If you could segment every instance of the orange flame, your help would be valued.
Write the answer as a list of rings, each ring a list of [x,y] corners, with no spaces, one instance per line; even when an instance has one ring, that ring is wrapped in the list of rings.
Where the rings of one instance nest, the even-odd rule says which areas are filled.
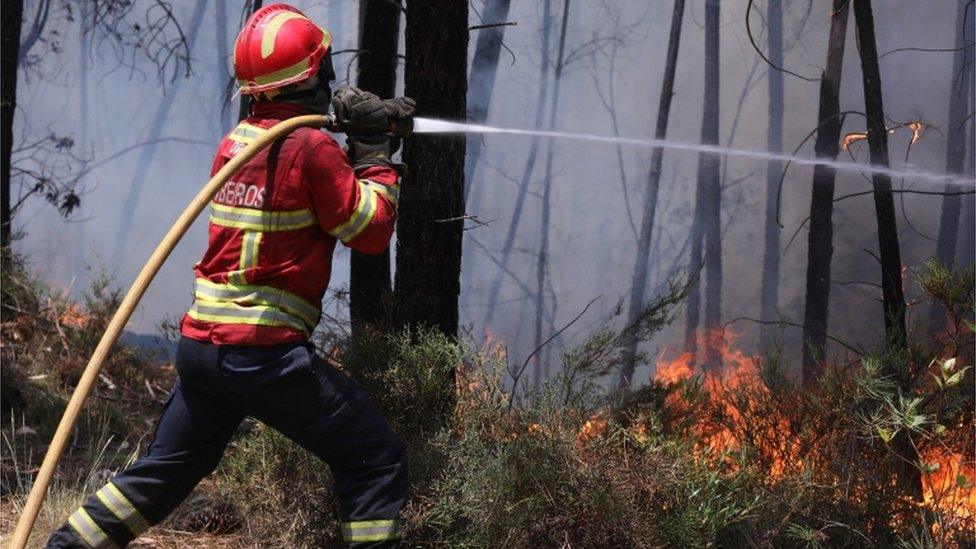
[[[59,323],[65,326],[77,329],[84,329],[90,321],[90,316],[83,312],[80,307],[73,303],[72,302],[58,318]]]
[[[589,418],[583,425],[577,434],[577,441],[582,442],[600,437],[606,432],[608,425],[604,412],[600,411]]]
[[[912,136],[910,144],[913,145],[920,140],[924,126],[921,122],[915,121],[888,128],[887,129],[888,134],[892,134],[899,129],[905,127],[909,128],[912,132]],[[849,132],[843,136],[842,146],[844,150],[848,150],[851,145],[857,142],[867,139],[868,132]]]

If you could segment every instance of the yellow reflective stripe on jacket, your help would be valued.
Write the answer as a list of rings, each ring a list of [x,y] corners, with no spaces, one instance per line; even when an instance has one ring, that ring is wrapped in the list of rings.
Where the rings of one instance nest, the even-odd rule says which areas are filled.
[[[237,142],[248,144],[268,130],[257,126],[242,122],[228,135],[228,139]]]
[[[374,192],[388,199],[393,205],[397,205],[399,194],[399,184],[389,185],[385,185],[368,180],[361,180],[366,186]]]
[[[138,537],[138,535],[150,528],[150,524],[139,512],[130,501],[116,486],[109,482],[101,489],[96,494],[99,501],[115,515],[120,521],[124,523],[134,536]]]
[[[272,232],[294,230],[316,225],[317,221],[311,210],[305,209],[286,211],[266,211],[257,209],[228,206],[222,204],[212,203],[211,208],[210,222],[216,225],[241,229],[265,232]]]
[[[342,526],[344,541],[348,543],[390,540],[400,539],[401,535],[399,524],[397,520],[371,520],[369,521],[356,521],[344,523]]]
[[[71,527],[77,532],[83,541],[93,549],[117,549],[117,545],[90,516],[85,509],[80,507],[69,517],[68,522]]]
[[[275,306],[253,305],[244,306],[231,302],[195,301],[188,312],[188,316],[199,321],[226,324],[242,324],[278,327],[288,327],[308,334],[312,331],[307,327],[301,318],[287,313]]]
[[[344,242],[348,242],[352,240],[357,236],[367,227],[374,217],[377,207],[377,196],[364,181],[357,181],[360,187],[359,200],[355,209],[348,220],[344,223],[327,232],[333,236]]]
[[[259,249],[262,236],[262,232],[254,231],[245,231],[242,239],[242,243],[239,267],[241,271],[258,266],[258,261]]]
[[[320,312],[320,308],[296,295],[281,289],[268,286],[252,285],[238,285],[233,283],[223,284],[215,283],[202,278],[196,280],[195,299],[208,304],[230,302],[245,306],[250,304],[272,307],[278,307],[289,314],[300,318],[311,331],[317,323]]]

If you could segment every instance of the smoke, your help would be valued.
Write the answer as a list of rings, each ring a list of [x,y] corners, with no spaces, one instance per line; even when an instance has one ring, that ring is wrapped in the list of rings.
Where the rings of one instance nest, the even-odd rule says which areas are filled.
[[[15,136],[45,134],[48,129],[88,136],[90,143],[79,143],[97,162],[144,141],[157,126],[163,139],[148,166],[119,262],[109,263],[119,227],[119,210],[137,169],[138,148],[100,165],[85,177],[82,210],[67,223],[48,206],[35,200],[14,223],[27,234],[17,245],[51,283],[82,294],[88,276],[75,257],[114,274],[120,286],[129,285],[165,230],[208,177],[214,147],[227,128],[221,113],[229,59],[220,68],[214,51],[229,51],[243,1],[226,1],[227,26],[216,25],[217,8],[208,7],[192,52],[193,76],[178,87],[162,87],[154,74],[142,75],[115,68],[110,57],[92,56],[85,91],[73,56],[47,60],[49,77],[20,78]],[[613,314],[629,290],[638,241],[628,218],[639,219],[650,150],[639,147],[621,148],[623,179],[615,146],[563,139],[552,141],[555,155],[544,337],[570,321],[595,297],[602,296],[581,319],[551,344],[550,363],[608,321],[619,327],[625,319]],[[668,31],[671,2],[572,0],[556,132],[613,136],[616,130],[605,106],[611,77],[618,134],[642,139],[652,136]],[[472,135],[485,143],[467,212],[488,224],[465,231],[461,318],[466,333],[482,338],[487,295],[496,276],[503,280],[491,332],[507,344],[513,361],[521,362],[533,349],[533,296],[541,212],[542,166],[536,166],[507,273],[497,266],[529,148],[529,138],[500,134]],[[905,159],[910,131],[890,136],[895,188],[929,189],[918,172],[943,173],[952,53],[904,51],[880,59],[889,126],[917,119],[931,125]],[[759,316],[766,161],[761,158],[727,156],[723,164],[723,320]],[[834,279],[829,332],[852,344],[865,345],[881,332],[880,268],[866,251],[877,247],[873,202],[869,194],[835,204]],[[722,2],[720,143],[739,150],[766,151],[766,67],[745,38],[744,2]],[[558,28],[552,28],[551,52],[540,52],[542,2],[512,2],[503,41],[516,58],[502,51],[485,125],[506,128],[529,128],[534,119],[542,55],[554,60]],[[696,151],[666,150],[650,268],[649,294],[685,263],[694,202]],[[804,219],[809,215],[812,168],[794,163],[783,182],[780,315],[795,322],[802,319],[806,264]],[[956,3],[890,0],[876,12],[880,53],[905,47],[952,48]],[[667,140],[691,145],[699,141],[703,80],[703,4],[688,2]],[[191,303],[192,268],[206,246],[206,220],[199,221],[172,255],[129,326],[133,331],[152,332],[161,318],[180,316]],[[814,2],[804,25],[806,3],[784,2],[786,67],[815,79],[823,66],[829,22],[826,3]],[[934,254],[942,197],[904,194],[896,196],[903,257],[909,273]],[[818,84],[786,76],[784,151],[792,151],[817,125]],[[335,31],[337,50],[355,46],[356,10],[335,1],[295,3]],[[851,24],[840,99],[842,110],[863,110],[861,73]],[[838,173],[836,196],[871,190],[864,173]],[[681,344],[682,318],[644,347],[652,353],[667,345]],[[973,242],[972,195],[964,197],[961,243]],[[332,288],[348,284],[348,254],[340,251],[334,263]],[[744,334],[739,343],[755,351],[757,327],[741,321],[730,327]],[[782,333],[785,348],[798,356],[800,335],[790,328]],[[867,147],[855,145],[842,163],[867,163]],[[176,93],[167,119],[152,119],[168,93]],[[82,43],[76,26],[60,30],[66,47]],[[848,116],[843,131],[864,131],[863,117]],[[181,22],[193,13],[194,3],[173,3]],[[344,79],[350,57],[336,58],[338,77]],[[88,115],[83,119],[75,107],[86,90]],[[763,21],[754,13],[753,28],[763,45]],[[813,158],[812,139],[797,154]],[[553,19],[558,21],[562,2],[553,2]],[[635,382],[647,380],[649,370],[638,371]],[[918,295],[908,275],[908,296]],[[925,316],[912,310],[910,323]],[[472,25],[481,23],[472,11]]]

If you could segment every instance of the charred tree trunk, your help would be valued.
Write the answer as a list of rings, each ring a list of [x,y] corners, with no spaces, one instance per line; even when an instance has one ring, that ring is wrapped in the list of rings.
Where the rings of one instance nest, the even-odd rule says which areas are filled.
[[[239,121],[243,120],[250,115],[251,107],[251,97],[246,95],[241,95],[240,100],[238,116]],[[262,7],[263,0],[250,0],[250,4],[245,4],[245,9],[249,8],[247,16],[243,18],[245,21],[258,10]]]
[[[872,177],[878,229],[879,247],[882,275],[883,305],[886,337],[889,344],[902,348],[906,345],[905,306],[902,283],[900,250],[890,176],[876,172]],[[884,114],[882,93],[874,31],[873,15],[870,0],[858,0],[853,7],[859,39],[859,47],[862,70],[869,149],[872,164],[885,167],[889,166],[887,130]]]
[[[550,210],[552,168],[554,149],[552,139],[548,144],[543,185],[542,207],[540,223],[540,244],[537,259],[535,307],[535,348],[538,349],[542,343],[542,325],[545,301],[545,287],[548,265]],[[549,116],[549,131],[554,130],[558,108],[560,85],[563,67],[565,46],[570,0],[564,2],[556,65],[554,71],[553,100],[551,104]],[[535,357],[536,387],[540,381],[539,376],[548,377],[548,362],[543,365],[541,353],[536,353]],[[546,370],[544,374],[540,374],[543,366]]]
[[[954,59],[950,80],[953,84],[950,89],[947,127],[946,174],[964,174],[966,151],[966,131],[965,122],[970,94],[970,78],[969,74],[973,60],[973,47],[966,47],[966,16],[967,0],[959,0],[957,9]],[[947,195],[943,197],[939,232],[937,241],[936,260],[940,263],[949,267],[954,266],[958,235],[962,197],[958,195]],[[932,304],[928,326],[929,335],[933,335],[945,328],[945,311],[937,304]],[[950,192],[963,190],[962,186],[950,186]]]
[[[88,11],[90,6],[87,2],[82,2],[79,7],[79,55],[77,68],[78,72],[78,82],[77,86],[79,102],[78,109],[78,118],[80,122],[78,141],[83,152],[87,150],[89,141],[88,127],[89,119],[89,108],[88,57],[90,49],[90,35],[85,28],[85,23],[88,19],[89,15]],[[83,226],[79,226],[74,232],[74,236],[72,265],[75,272],[80,273],[85,271],[86,255],[85,231]]]
[[[2,160],[0,187],[0,239],[0,245],[5,251],[11,244],[11,165],[14,113],[16,109],[16,98],[17,76],[23,9],[23,0],[2,1],[2,12],[0,12],[0,26],[2,26],[2,53],[0,53],[0,111],[0,133],[0,153]]]
[[[696,269],[701,265],[703,248],[706,290],[705,301],[704,328],[707,334],[706,338],[704,365],[710,369],[717,366],[716,350],[711,343],[712,335],[719,326],[721,313],[721,287],[722,281],[720,203],[721,195],[720,172],[721,161],[716,153],[700,153],[699,159],[692,247],[691,268]],[[719,32],[720,0],[707,0],[705,8],[705,34],[704,95],[701,138],[701,144],[717,145],[719,133]],[[698,276],[689,295],[688,320],[686,331],[686,348],[695,353],[699,310],[701,298],[701,282]]]
[[[469,119],[474,123],[480,124],[485,122],[490,104],[505,30],[505,26],[483,28],[479,31],[470,73],[468,98],[469,112]],[[475,136],[467,141],[465,168],[465,198],[469,196],[482,151],[483,143],[480,136]],[[485,0],[483,18],[485,24],[494,24],[506,22],[512,0]]]
[[[234,83],[233,76],[229,69],[231,61],[229,58],[227,30],[227,17],[226,0],[218,0],[215,2],[216,42],[217,65],[221,81],[225,81]],[[228,131],[231,125],[229,104],[231,92],[222,97],[221,104],[220,115],[222,131]],[[227,88],[229,92],[233,88]]]
[[[493,319],[500,290],[511,255],[530,181],[535,165],[541,140],[539,137],[533,137],[529,149],[526,163],[521,177],[511,222],[509,223],[502,249],[498,272],[490,288],[484,326],[489,327]],[[549,72],[550,67],[549,58],[551,14],[551,0],[547,0],[543,5],[543,17],[541,33],[541,41],[540,86],[536,104],[533,129],[541,130],[544,119],[544,107],[548,92]]]
[[[150,167],[157,150],[157,143],[166,127],[166,120],[173,105],[181,84],[186,78],[182,78],[177,80],[167,92],[159,106],[147,137],[147,143],[141,150],[136,170],[131,180],[126,197],[120,210],[120,221],[112,257],[112,265],[119,266],[123,264],[126,243],[133,243],[131,232],[135,210]],[[187,51],[192,52],[203,18],[207,2],[197,2],[190,18],[191,23],[186,33]]]
[[[416,135],[405,141],[404,160],[409,167],[402,186],[399,209],[394,302],[395,317],[398,324],[406,326],[430,325],[453,337],[457,334],[461,260],[465,141],[463,136]],[[466,111],[468,20],[468,3],[433,0],[410,0],[406,13],[406,52],[405,93],[417,101],[419,115],[463,121]]]
[[[882,283],[884,322],[887,344],[895,356],[906,347],[905,306],[902,283],[900,250],[890,176],[876,172],[872,177],[877,220]],[[867,121],[867,136],[872,164],[884,167],[889,165],[887,132],[884,114],[882,90],[877,55],[872,7],[870,0],[858,0],[852,4],[858,34]],[[892,442],[892,449],[899,455],[893,458],[900,488],[906,494],[920,501],[922,496],[921,477],[917,464],[920,457],[903,429]],[[902,361],[895,359],[888,362],[888,373],[896,379],[904,390],[908,390],[910,383],[906,369],[900,365]]]
[[[633,275],[628,315],[628,322],[632,325],[638,321],[643,310],[648,274],[648,264],[663,161],[663,148],[656,148],[652,150],[648,179],[648,185],[645,197],[637,255]],[[673,96],[674,82],[684,9],[684,0],[675,0],[674,4],[663,78],[659,101],[658,114],[655,132],[655,139],[662,140],[666,138],[671,102]],[[636,354],[639,341],[634,333],[628,342],[626,361],[620,375],[619,385],[622,389],[630,387],[636,365]]]
[[[835,176],[835,170],[825,165],[818,165],[814,168],[808,241],[805,306],[803,329],[803,354],[802,377],[804,385],[812,383],[819,375],[818,357],[825,351],[829,304],[833,233],[832,218]],[[818,158],[834,160],[839,152],[840,135],[842,124],[839,114],[839,97],[849,9],[849,0],[834,0],[831,13],[831,24],[825,72],[821,76],[819,99],[818,128],[814,152]]]
[[[964,223],[962,225],[963,229],[960,259],[960,265],[971,265],[976,259],[976,227],[976,197],[970,195],[964,197],[963,212]],[[968,134],[969,154],[966,173],[972,177],[976,175],[976,122],[970,121]]]
[[[766,177],[766,199],[764,233],[764,250],[761,295],[761,320],[769,322],[778,319],[778,285],[780,273],[780,232],[776,217],[777,209],[777,190],[782,163],[777,161],[772,161],[767,164]],[[784,105],[784,77],[781,71],[771,67],[767,70],[769,115],[767,130],[767,147],[770,152],[777,154],[782,153]],[[767,9],[768,55],[772,65],[783,66],[783,5],[781,0],[769,0]],[[762,330],[764,348],[771,343],[771,330],[767,328]]]
[[[359,45],[360,52],[357,82],[359,88],[376,94],[383,98],[394,97],[396,89],[397,50],[399,38],[400,10],[396,5],[385,0],[361,0],[361,25]],[[350,317],[354,334],[364,323],[381,324],[387,320],[387,304],[391,290],[391,275],[389,246],[379,255],[369,255],[352,251],[350,261]]]

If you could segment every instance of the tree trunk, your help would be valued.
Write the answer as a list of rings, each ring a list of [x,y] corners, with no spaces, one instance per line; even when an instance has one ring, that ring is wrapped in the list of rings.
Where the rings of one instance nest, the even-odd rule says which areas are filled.
[[[403,158],[408,167],[400,195],[394,302],[395,319],[402,326],[430,325],[453,337],[457,334],[462,235],[465,141],[463,136],[417,134],[406,140]],[[406,54],[405,93],[417,101],[419,116],[464,120],[466,108],[468,24],[468,3],[433,0],[410,0],[406,13]]]
[[[501,287],[512,251],[531,177],[537,157],[541,139],[535,135],[531,142],[525,166],[521,177],[511,222],[509,223],[502,249],[498,272],[489,291],[488,302],[484,324],[487,328],[492,323]],[[547,0],[543,5],[543,17],[541,35],[540,87],[536,102],[535,117],[533,130],[541,130],[544,119],[544,107],[548,92],[549,72],[550,65],[549,58],[551,14],[551,0]]]
[[[535,304],[535,348],[538,349],[542,343],[542,324],[545,301],[544,291],[548,265],[549,234],[552,168],[554,150],[553,141],[549,140],[543,182],[542,210],[540,218],[540,244],[537,259]],[[550,107],[549,120],[549,130],[554,131],[558,108],[560,85],[563,67],[565,43],[566,39],[570,0],[565,0],[563,10],[556,65],[554,69],[553,100]],[[535,366],[536,376],[540,375],[544,378],[548,377],[548,363],[543,365],[541,352],[535,354]],[[543,366],[546,370],[544,374],[540,374]],[[535,382],[537,386],[540,381],[537,376]]]
[[[23,10],[23,0],[10,0],[2,2],[2,10],[0,14],[2,53],[0,53],[0,106],[0,152],[2,159],[0,187],[0,245],[5,251],[11,244],[11,163],[14,115],[16,108],[16,94],[18,61]]]
[[[947,128],[946,174],[964,174],[966,151],[966,130],[965,123],[970,93],[970,78],[969,74],[973,60],[973,47],[966,47],[966,14],[967,0],[958,0],[955,39],[955,49],[952,71],[949,80],[952,84],[949,97]],[[940,263],[949,267],[954,266],[956,249],[958,241],[959,223],[962,197],[958,195],[947,195],[943,197],[939,232],[937,241],[936,260]],[[929,334],[933,335],[945,328],[945,312],[938,304],[932,303],[928,327]],[[965,189],[955,184],[948,189],[957,192]]]
[[[804,385],[809,385],[820,375],[818,359],[826,349],[832,253],[832,217],[835,177],[835,170],[825,165],[818,165],[814,168],[808,240],[805,304],[803,330],[803,350],[802,379]],[[818,124],[815,151],[816,157],[832,160],[836,159],[839,149],[842,121],[839,116],[839,98],[849,7],[849,0],[833,0],[826,66],[820,82]]]
[[[718,366],[715,347],[710,340],[720,324],[721,310],[721,234],[720,211],[721,186],[720,181],[720,157],[714,153],[700,153],[699,158],[696,197],[695,219],[693,227],[691,269],[697,269],[701,264],[703,248],[706,283],[704,326],[706,337],[704,364],[709,370]],[[701,139],[702,144],[717,145],[719,132],[719,32],[720,0],[707,0],[705,10],[705,35],[704,94]],[[686,334],[686,349],[693,353],[697,351],[696,341],[701,297],[701,282],[699,276],[694,282],[689,298]]]
[[[136,170],[131,179],[125,199],[120,209],[120,222],[115,241],[111,265],[118,267],[124,264],[125,245],[133,242],[132,232],[133,219],[143,185],[148,177],[148,172],[157,150],[157,143],[167,125],[166,121],[184,78],[180,78],[174,82],[159,105],[146,139],[147,143],[141,150]],[[192,52],[201,25],[207,4],[206,2],[197,2],[189,21],[191,22],[186,34],[186,43],[188,51]]]
[[[394,97],[396,90],[397,49],[399,40],[400,12],[396,5],[385,0],[361,0],[361,27],[359,41],[360,54],[359,58],[357,84],[359,88],[376,94],[383,98]],[[352,251],[350,261],[350,317],[354,333],[365,323],[382,325],[387,319],[387,304],[391,290],[391,275],[389,246],[379,255],[369,255]]]
[[[216,40],[216,45],[217,65],[221,82],[226,81],[234,82],[229,71],[229,63],[232,62],[229,58],[228,48],[227,25],[227,17],[226,0],[218,0],[215,2]],[[229,99],[230,93],[221,98],[221,107],[220,112],[221,126],[223,131],[229,131],[231,125],[229,104]]]
[[[876,172],[872,177],[876,210],[881,266],[885,333],[889,344],[901,349],[906,345],[905,306],[902,283],[900,250],[890,176]],[[874,33],[873,15],[870,0],[858,0],[853,7],[859,39],[859,46],[863,80],[868,140],[872,165],[889,167],[887,128],[884,115],[882,92]]]
[[[82,156],[86,156],[89,144],[88,124],[89,120],[89,107],[88,58],[90,51],[90,35],[85,29],[85,23],[88,19],[90,6],[86,1],[79,4],[79,21],[78,80],[77,88],[79,101],[78,110],[78,117],[80,124],[78,139]],[[84,227],[79,225],[74,232],[72,267],[76,273],[83,273],[86,268],[87,256],[85,232]]]
[[[963,205],[963,219],[964,217],[961,253],[959,259],[960,265],[971,265],[976,259],[976,227],[976,197],[969,195],[965,197]],[[966,171],[971,177],[976,176],[976,122],[970,120],[967,142],[969,146],[969,154]],[[974,73],[970,73],[971,78]]]
[[[490,104],[505,30],[505,26],[480,29],[470,72],[468,98],[469,118],[473,123],[480,124],[485,122]],[[467,143],[465,170],[465,198],[469,196],[482,150],[483,142],[480,136],[473,136]],[[512,0],[485,0],[483,18],[484,24],[494,24],[506,22]]]
[[[895,355],[906,347],[905,306],[902,283],[900,250],[890,176],[876,172],[872,177],[877,220],[882,282],[883,305],[886,342],[888,348],[895,351]],[[867,136],[872,164],[883,167],[889,166],[887,132],[883,107],[882,87],[880,77],[874,30],[873,14],[870,0],[858,0],[852,4],[858,34],[867,121]],[[920,472],[916,464],[919,457],[903,429],[892,442],[892,450],[899,455],[893,458],[900,488],[906,494],[920,501],[922,496]],[[887,373],[895,378],[906,392],[910,385],[906,369],[901,366],[902,360],[887,360]]]
[[[766,177],[766,199],[764,233],[764,250],[761,295],[761,320],[766,321],[774,321],[778,319],[778,285],[780,273],[780,232],[776,217],[777,209],[777,190],[782,164],[778,161],[772,161],[767,164]],[[767,131],[767,148],[771,153],[782,154],[784,103],[784,77],[782,71],[769,67],[767,71],[769,112]],[[781,0],[769,0],[767,10],[768,48],[768,56],[771,63],[777,66],[783,66],[783,5]],[[764,348],[771,344],[772,329],[765,327],[762,331]]]
[[[663,148],[654,148],[651,154],[647,192],[645,196],[637,254],[633,275],[628,315],[628,321],[631,325],[636,322],[643,310],[648,275],[648,263],[663,160]],[[654,139],[662,140],[666,138],[671,102],[673,95],[674,82],[684,9],[684,0],[675,0],[674,4],[663,78],[659,101],[658,114]],[[636,355],[638,340],[635,333],[629,338],[626,357],[619,381],[619,387],[624,388],[630,387],[636,365]]]
[[[238,116],[238,120],[244,120],[250,115],[251,105],[251,97],[246,95],[240,95],[240,100]],[[244,18],[245,21],[258,10],[262,7],[263,0],[250,0],[250,8],[247,17]],[[245,4],[245,9],[249,8],[247,4]]]

